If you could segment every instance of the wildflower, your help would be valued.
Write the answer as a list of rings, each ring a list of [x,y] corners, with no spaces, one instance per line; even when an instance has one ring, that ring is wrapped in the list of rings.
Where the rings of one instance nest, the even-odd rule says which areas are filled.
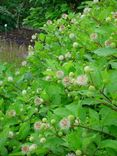
[[[98,3],[100,1],[98,0],[93,0],[93,3]]]
[[[86,7],[83,11],[85,15],[86,14],[89,13],[91,9],[91,8]]]
[[[44,137],[43,136],[40,140],[40,143],[45,143],[46,142],[46,138]]]
[[[63,129],[69,129],[71,125],[70,122],[71,121],[67,118],[63,118],[59,123],[60,128]]]
[[[81,15],[80,17],[81,19],[85,17],[85,15]]]
[[[32,136],[30,136],[29,140],[30,142],[34,141],[34,137]]]
[[[46,82],[47,81],[51,80],[52,77],[48,75],[48,76],[45,77]]]
[[[68,15],[64,13],[62,16],[62,18],[67,19]]]
[[[36,39],[36,35],[32,35],[31,39],[32,37],[32,40],[34,40]]]
[[[8,137],[11,138],[13,138],[14,134],[13,131],[9,131],[8,133]]]
[[[35,122],[34,125],[34,130],[40,130],[41,128],[42,122],[38,121],[39,122]]]
[[[70,83],[70,78],[67,76],[63,78],[62,82],[64,86],[68,86]]]
[[[75,35],[76,34],[73,33],[69,34],[69,38],[72,39],[76,38],[75,37]]]
[[[71,18],[71,23],[75,24],[77,22],[75,18],[73,18],[72,20]]]
[[[8,112],[7,110],[7,115],[10,117],[15,117],[16,115],[16,111],[14,110],[9,110]]]
[[[59,80],[60,79],[64,77],[64,72],[61,70],[60,70],[56,72],[56,76]]]
[[[49,20],[47,22],[48,25],[52,24],[52,22],[53,21]]]
[[[22,64],[22,66],[26,66],[27,62],[25,61],[23,61]]]
[[[77,77],[76,82],[78,85],[83,86],[87,85],[88,79],[86,75],[81,75]]]
[[[42,98],[36,97],[34,100],[35,105],[38,106],[43,103],[44,100]]]
[[[117,12],[113,12],[112,14],[114,19],[115,18],[116,20],[117,16]]]
[[[62,24],[59,28],[59,31],[63,31],[65,28],[64,24],[63,26]]]
[[[32,144],[31,146],[30,144],[29,151],[34,151],[37,147],[37,145],[36,144]]]
[[[97,33],[92,33],[90,36],[91,41],[92,40],[96,40],[98,37]]]
[[[64,59],[64,56],[62,55],[61,55],[57,58],[61,61],[65,60]]]
[[[4,25],[5,29],[8,25],[6,24]]]
[[[110,47],[111,43],[111,41],[110,40],[106,40],[104,44],[105,44],[106,47]]]
[[[4,81],[0,80],[0,86],[2,86],[3,82]]]
[[[71,56],[72,56],[70,52],[68,52],[65,54],[65,58],[71,58]]]
[[[76,42],[73,43],[73,48],[77,48],[78,47],[78,43]]]
[[[20,74],[19,70],[18,69],[15,73],[16,76]]]
[[[9,82],[12,82],[13,81],[13,77],[9,76],[8,79]]]
[[[81,156],[82,155],[82,151],[80,150],[76,150],[75,154],[76,152],[76,156]]]
[[[106,20],[106,22],[110,22],[111,21],[111,17],[107,17]]]
[[[91,70],[90,66],[85,66],[84,69],[85,73],[90,73],[92,69]]]
[[[23,145],[25,146],[22,146],[21,150],[23,154],[27,154],[29,151],[29,146],[27,145]]]
[[[24,95],[28,92],[26,90],[22,90],[22,94]]]

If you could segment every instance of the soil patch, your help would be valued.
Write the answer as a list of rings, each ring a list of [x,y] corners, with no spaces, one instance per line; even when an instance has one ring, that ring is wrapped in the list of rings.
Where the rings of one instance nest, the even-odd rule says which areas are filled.
[[[0,38],[3,39],[4,39],[9,42],[10,40],[10,42],[14,42],[19,45],[24,45],[28,46],[29,44],[33,45],[35,43],[31,42],[31,37],[33,34],[43,32],[40,30],[36,30],[24,28],[20,29],[16,29],[12,31],[5,33],[6,32],[0,33]]]

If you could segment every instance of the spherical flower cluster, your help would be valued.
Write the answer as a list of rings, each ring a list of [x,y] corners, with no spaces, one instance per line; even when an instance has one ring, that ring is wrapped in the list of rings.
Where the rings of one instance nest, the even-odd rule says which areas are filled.
[[[74,17],[72,20],[71,18],[71,23],[75,24],[77,21]]]
[[[37,96],[34,100],[35,105],[38,106],[43,103],[44,100],[42,98],[38,97]]]
[[[34,40],[36,39],[36,35],[32,35],[31,39],[32,37],[32,40]]]
[[[98,37],[97,33],[92,33],[90,36],[91,41],[92,40],[96,40]]]
[[[6,29],[8,25],[6,24],[4,24],[4,26]]]
[[[93,0],[93,3],[98,3],[100,1],[98,0]]]
[[[47,25],[53,24],[52,23],[52,22],[53,21],[49,20],[47,21]]]
[[[61,129],[65,129],[68,130],[70,128],[71,124],[69,119],[67,118],[63,118],[59,123],[59,125]]]
[[[0,86],[2,86],[3,82],[4,81],[0,80]]]
[[[15,117],[16,115],[16,111],[14,110],[9,110],[8,112],[7,110],[7,115],[10,117]]]
[[[86,7],[83,11],[85,15],[86,14],[89,13],[91,9],[91,8]]]
[[[9,76],[8,79],[9,82],[13,82],[13,77]]]
[[[64,72],[61,70],[60,70],[56,72],[56,76],[58,79],[62,79],[64,76]]]
[[[22,95],[26,95],[27,91],[26,90],[22,90]]]
[[[47,81],[51,80],[52,77],[49,75],[45,77],[45,81]]]
[[[83,86],[87,85],[88,79],[86,75],[82,75],[78,76],[76,80],[76,84],[81,85],[79,86]]]
[[[13,131],[9,131],[8,133],[8,137],[12,139],[14,136],[14,135]]]
[[[21,64],[23,65],[21,66],[26,66],[27,62],[25,61],[24,60]]]
[[[62,24],[59,28],[59,31],[63,31],[65,28],[64,24],[63,26]]]
[[[34,130],[36,130],[36,131],[41,129],[42,123],[43,122],[37,121],[39,122],[35,122],[34,125]]]
[[[71,82],[70,78],[67,76],[63,78],[62,82],[64,86],[69,86]]]
[[[106,47],[110,47],[111,43],[111,41],[110,40],[106,40],[104,44],[105,44]]]
[[[73,43],[73,48],[77,48],[78,47],[78,43],[76,42]]]
[[[67,59],[71,58],[71,56],[72,56],[70,52],[67,52],[65,55],[66,60]]]
[[[65,60],[64,59],[64,56],[63,55],[59,55],[58,59],[61,61]]]
[[[70,39],[74,39],[75,38],[75,34],[74,33],[70,33],[69,36]]]
[[[63,15],[62,13],[62,18],[67,19],[68,15],[64,13]]]
[[[36,144],[33,144],[29,146],[29,151],[33,151],[36,150],[37,146]]]
[[[46,142],[46,138],[45,137],[41,137],[43,138],[40,138],[40,143],[45,143]]]
[[[23,154],[27,154],[29,151],[29,146],[27,145],[23,145],[21,148],[21,150]]]

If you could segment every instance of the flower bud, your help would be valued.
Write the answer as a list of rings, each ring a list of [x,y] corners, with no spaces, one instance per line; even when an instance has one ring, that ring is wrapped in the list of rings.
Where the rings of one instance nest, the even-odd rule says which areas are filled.
[[[76,152],[76,156],[81,156],[82,155],[82,151],[80,150],[76,150],[75,154]]]
[[[43,136],[40,140],[40,143],[45,143],[46,142],[46,138],[44,137]]]

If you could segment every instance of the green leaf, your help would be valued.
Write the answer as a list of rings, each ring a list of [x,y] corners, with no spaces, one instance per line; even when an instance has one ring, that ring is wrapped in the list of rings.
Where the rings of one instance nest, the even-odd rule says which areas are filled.
[[[102,141],[100,147],[103,148],[110,148],[116,151],[117,153],[117,141],[115,140],[111,140],[110,139]]]
[[[19,137],[20,139],[24,139],[29,135],[30,129],[30,123],[28,122],[26,122],[22,124],[19,131]]]
[[[112,55],[117,54],[117,49],[113,49],[109,47],[105,48],[100,48],[94,51],[94,53],[98,55],[99,56],[103,56],[103,57],[107,56],[111,56]]]

